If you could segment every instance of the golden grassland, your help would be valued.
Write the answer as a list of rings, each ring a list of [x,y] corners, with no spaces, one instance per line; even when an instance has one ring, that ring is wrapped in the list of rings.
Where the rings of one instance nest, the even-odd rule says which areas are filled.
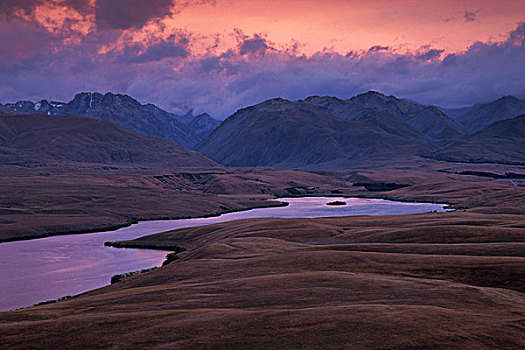
[[[325,190],[344,189],[343,194],[454,203],[459,210],[453,212],[375,217],[370,216],[306,219],[251,219],[172,231],[144,237],[121,244],[157,246],[176,245],[188,249],[179,254],[180,259],[154,271],[129,277],[119,282],[64,301],[0,314],[0,332],[3,346],[10,349],[49,348],[152,348],[165,349],[196,348],[235,349],[239,348],[388,349],[517,349],[525,347],[525,188],[476,176],[464,176],[429,170],[385,170],[379,171],[358,171],[351,174],[333,174]],[[404,183],[410,186],[388,192],[372,193],[350,183],[358,180]]]

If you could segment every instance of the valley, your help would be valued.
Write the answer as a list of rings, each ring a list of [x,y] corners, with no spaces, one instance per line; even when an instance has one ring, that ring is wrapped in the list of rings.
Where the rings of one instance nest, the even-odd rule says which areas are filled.
[[[89,117],[24,114],[10,111],[0,118],[0,240],[4,242],[115,229],[138,221],[198,217],[275,205],[269,198],[312,196],[380,198],[412,202],[448,203],[453,211],[399,215],[316,218],[254,218],[172,230],[118,242],[119,247],[156,249],[183,247],[167,265],[58,302],[0,313],[0,331],[4,345],[13,349],[42,348],[246,348],[341,348],[444,348],[451,349],[480,348],[516,349],[525,344],[524,332],[525,306],[525,171],[523,161],[525,142],[522,111],[473,132],[455,114],[372,92],[346,100],[324,97],[313,97],[297,101],[274,99],[237,111],[190,150],[176,142]]]
[[[1,0],[0,5],[0,343],[0,350],[165,350],[170,349],[281,350],[524,350],[525,340],[525,0],[467,1],[437,0],[413,1],[99,0]]]

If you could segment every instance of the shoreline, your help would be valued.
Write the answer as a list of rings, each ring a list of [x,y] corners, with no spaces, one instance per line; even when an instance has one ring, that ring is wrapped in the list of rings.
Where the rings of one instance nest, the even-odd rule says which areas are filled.
[[[348,198],[371,199],[379,199],[396,202],[409,203],[419,203],[436,204],[450,206],[454,206],[458,204],[448,201],[444,200],[439,202],[439,203],[431,200],[414,198],[410,199],[403,199],[385,196],[377,196],[371,195],[371,196],[360,194],[355,195],[343,194],[336,194],[332,193],[330,194],[312,194],[290,195],[292,194],[284,195],[276,195],[275,197],[279,199],[293,198],[310,197],[329,197],[334,198],[338,197],[343,198]]]
[[[115,229],[80,231],[50,234],[42,237],[35,237],[27,239],[16,239],[10,241],[17,241],[37,239],[63,235],[102,232],[112,231],[124,227],[128,227],[142,221],[175,220],[201,218],[214,217],[218,217],[224,214],[247,211],[256,209],[277,207],[285,207],[290,204],[285,201],[279,201],[279,199],[294,198],[336,197],[347,198],[382,199],[385,198],[377,198],[337,194],[327,195],[319,194],[313,195],[298,195],[276,196],[268,202],[268,205],[261,205],[240,209],[234,209],[201,216],[191,217],[192,216],[182,217],[151,219],[131,219],[126,224],[118,225]],[[118,249],[122,248],[127,249],[147,249],[163,251],[167,252],[165,259],[162,264],[152,268],[159,269],[168,264],[175,261],[180,257],[177,254],[188,251],[185,247],[172,244],[147,244],[124,240],[122,241],[108,241],[104,242],[104,246]],[[28,308],[50,303],[56,303],[76,297],[77,295],[67,295],[56,299],[43,301],[32,305],[10,310],[10,311]],[[130,271],[121,275],[134,275],[149,271]],[[425,202],[421,201],[420,203],[431,203],[445,206],[447,204],[427,201]],[[414,202],[409,200],[391,200],[397,202]],[[111,281],[101,287],[105,287],[111,285]],[[85,294],[93,289],[80,293],[79,295]]]
[[[125,223],[98,228],[81,230],[75,230],[60,232],[47,233],[35,235],[6,238],[0,239],[0,244],[19,241],[26,241],[51,237],[58,236],[82,234],[86,234],[102,232],[115,231],[121,228],[128,227],[143,221],[179,220],[186,219],[191,219],[217,217],[226,214],[264,208],[281,207],[289,206],[289,203],[280,201],[276,201],[276,203],[272,203],[268,205],[260,205],[251,207],[227,210],[204,215],[194,216],[167,217],[153,218],[131,218]]]
[[[152,218],[131,218],[125,223],[107,226],[103,226],[99,228],[75,230],[40,234],[36,235],[5,238],[0,238],[0,244],[5,243],[21,241],[26,241],[51,237],[58,236],[78,234],[86,234],[102,232],[114,231],[124,227],[128,227],[143,221],[177,220],[216,217],[226,214],[263,208],[282,207],[288,206],[289,203],[282,201],[278,201],[279,199],[294,198],[327,197],[331,197],[369,199],[379,199],[396,202],[407,203],[414,202],[434,204],[438,204],[450,207],[456,206],[458,204],[444,200],[439,203],[431,200],[414,198],[410,199],[397,198],[386,196],[365,195],[361,194],[352,195],[350,194],[328,193],[326,194],[299,194],[273,195],[274,199],[277,203],[268,205],[259,205],[245,208],[228,210],[197,216],[180,216]],[[450,209],[469,209],[467,208],[447,208]]]

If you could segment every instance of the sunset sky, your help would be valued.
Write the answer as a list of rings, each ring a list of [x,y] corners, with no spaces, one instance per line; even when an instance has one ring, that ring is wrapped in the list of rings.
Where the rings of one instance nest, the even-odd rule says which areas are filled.
[[[183,1],[161,0],[1,0],[0,5],[0,103],[12,102],[22,99],[42,99],[69,100],[79,91],[127,93],[144,103],[151,102],[173,112],[206,111],[221,120],[239,108],[278,96],[296,100],[311,95],[330,95],[346,98],[368,90],[375,90],[424,103],[453,107],[488,101],[508,94],[525,98],[525,0],[484,1],[451,1],[327,0],[323,1],[299,0],[261,1],[249,0]]]

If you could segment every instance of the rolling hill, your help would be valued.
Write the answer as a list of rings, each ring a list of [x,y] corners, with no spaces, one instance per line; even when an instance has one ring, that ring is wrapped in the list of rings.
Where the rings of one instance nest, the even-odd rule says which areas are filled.
[[[111,123],[81,116],[63,116],[49,117],[45,115],[17,115],[7,116],[0,116],[0,165],[15,165],[26,166],[50,163],[61,163],[65,162],[134,165],[144,165],[152,167],[165,167],[169,168],[188,167],[202,167],[217,166],[217,164],[196,152],[188,150],[176,143],[157,137],[130,130]]]

